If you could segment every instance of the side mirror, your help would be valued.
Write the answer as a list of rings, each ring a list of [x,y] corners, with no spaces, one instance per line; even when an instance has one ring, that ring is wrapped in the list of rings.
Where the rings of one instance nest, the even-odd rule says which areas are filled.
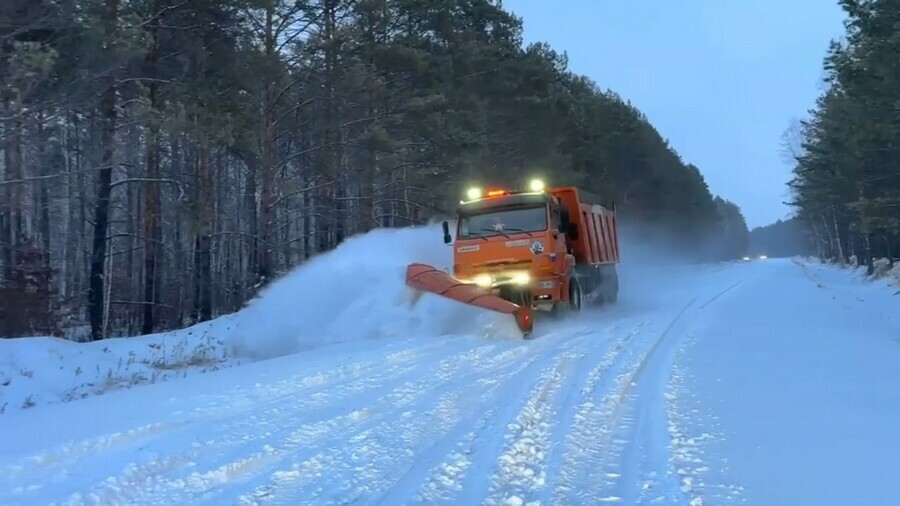
[[[452,240],[452,238],[449,231],[449,224],[447,221],[443,221],[442,225],[444,238],[443,236],[444,242],[446,244],[451,244]]]
[[[571,240],[577,240],[579,236],[578,228],[576,223],[569,222],[567,228],[566,233]]]

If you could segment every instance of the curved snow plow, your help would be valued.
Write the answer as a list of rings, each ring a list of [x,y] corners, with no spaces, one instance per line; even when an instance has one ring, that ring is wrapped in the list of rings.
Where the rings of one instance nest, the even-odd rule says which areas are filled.
[[[494,311],[513,315],[519,328],[525,337],[529,336],[533,329],[533,313],[531,308],[520,306],[504,299],[497,295],[487,292],[476,285],[462,282],[435,268],[424,264],[414,263],[407,266],[406,284],[418,290],[434,293],[463,303]]]

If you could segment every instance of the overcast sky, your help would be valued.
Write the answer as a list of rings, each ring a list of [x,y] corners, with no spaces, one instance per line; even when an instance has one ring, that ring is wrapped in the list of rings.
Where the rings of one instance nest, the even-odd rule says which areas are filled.
[[[699,166],[712,192],[739,204],[751,229],[790,215],[790,209],[781,203],[790,198],[785,185],[792,175],[781,154],[780,137],[793,118],[805,116],[822,90],[822,61],[830,39],[843,36],[843,14],[835,0],[554,0],[504,0],[503,6],[524,19],[525,43],[545,41],[558,51],[568,53],[570,70],[591,77],[602,88],[612,89],[638,107],[686,161]]]

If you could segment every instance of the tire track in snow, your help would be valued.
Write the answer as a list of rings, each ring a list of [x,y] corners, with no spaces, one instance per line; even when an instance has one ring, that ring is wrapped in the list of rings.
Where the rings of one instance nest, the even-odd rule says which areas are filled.
[[[681,482],[681,490],[686,496],[685,503],[691,506],[702,506],[704,494],[710,494],[732,502],[743,502],[743,487],[724,479],[719,473],[728,465],[723,459],[713,463],[709,462],[706,455],[707,446],[722,439],[723,435],[717,422],[715,414],[705,409],[703,413],[687,383],[690,374],[681,362],[688,349],[696,344],[696,337],[690,334],[687,339],[679,345],[675,352],[675,359],[665,395],[668,421],[668,431],[671,442],[670,466]],[[714,421],[701,429],[692,426],[684,420],[698,417]]]
[[[672,368],[665,389],[665,405],[670,446],[669,464],[672,471],[677,476],[685,503],[691,506],[699,506],[703,504],[703,496],[706,491],[729,501],[744,502],[742,486],[724,478],[720,473],[722,468],[727,468],[727,462],[721,461],[714,463],[708,462],[705,453],[708,445],[724,438],[717,416],[706,407],[701,414],[701,405],[697,403],[694,393],[688,388],[688,379],[692,375],[683,362],[689,350],[697,344],[697,338],[693,333],[689,332],[673,351]],[[718,300],[721,296],[742,283],[739,281],[706,302],[698,309],[703,310]],[[684,420],[699,417],[708,421],[701,430]]]
[[[262,394],[243,394],[252,401],[248,406],[231,397],[234,393],[219,395],[209,402],[210,408],[200,407],[178,420],[151,424],[117,433],[109,434],[69,443],[19,459],[14,463],[9,462],[0,467],[0,484],[4,480],[21,485],[22,481],[30,480],[39,483],[44,481],[40,473],[64,470],[80,459],[106,452],[106,457],[111,457],[109,453],[117,450],[121,453],[130,454],[155,439],[172,436],[175,430],[191,426],[198,422],[219,425],[230,420],[240,420],[248,414],[257,413],[261,403],[268,405],[278,405],[308,392],[314,398],[321,394],[322,389],[332,390],[343,385],[354,385],[361,378],[378,369],[383,369],[386,363],[399,367],[409,364],[407,371],[413,371],[422,359],[445,354],[450,342],[442,341],[392,352],[385,357],[345,365],[336,369],[298,376],[267,385]]]
[[[602,404],[600,411],[605,422],[601,427],[601,447],[606,449],[600,456],[597,466],[610,480],[597,486],[597,490],[580,490],[571,497],[565,497],[562,502],[579,503],[598,499],[603,502],[623,502],[628,504],[647,499],[650,493],[656,494],[655,500],[687,502],[679,487],[678,479],[670,472],[668,451],[671,441],[668,436],[664,395],[673,351],[679,341],[676,329],[686,321],[687,316],[702,297],[695,297],[686,303],[631,366],[627,368],[615,379],[613,389]],[[697,313],[742,283],[737,282],[716,293],[697,308]],[[587,480],[589,470],[584,470],[576,483],[583,485],[592,482]]]
[[[618,494],[628,503],[659,502],[697,504],[697,497],[691,497],[693,478],[682,476],[683,469],[675,467],[674,453],[678,442],[670,435],[669,404],[669,386],[674,370],[675,355],[690,333],[683,328],[687,320],[684,316],[691,308],[690,304],[671,323],[657,345],[649,353],[643,370],[637,372],[634,382],[633,401],[629,407],[628,421],[619,437],[628,442],[623,453],[622,464],[627,471],[622,474],[631,477],[617,482]],[[697,315],[729,292],[742,284],[741,280],[714,294],[695,309]],[[670,333],[677,337],[666,338]]]
[[[490,487],[484,502],[489,505],[510,504],[520,504],[536,494],[546,485],[545,461],[553,443],[552,438],[552,412],[551,403],[553,396],[558,395],[562,387],[563,379],[573,371],[572,363],[578,354],[570,351],[559,356],[549,374],[545,374],[540,385],[526,402],[513,423],[509,424],[509,430],[504,438],[508,443],[498,459],[499,464],[490,480]]]
[[[24,476],[20,474],[4,478],[10,481],[10,488],[16,496],[30,490],[33,495],[45,483],[52,481],[63,487],[67,481],[74,490],[82,483],[96,482],[102,478],[113,479],[118,474],[141,478],[145,468],[156,474],[190,468],[197,460],[216,458],[212,451],[228,455],[238,454],[249,444],[275,436],[285,425],[297,424],[299,419],[309,424],[320,421],[324,413],[331,413],[343,403],[357,403],[366,401],[371,395],[385,390],[384,381],[420,377],[419,364],[402,364],[391,368],[392,374],[364,382],[353,382],[349,377],[331,385],[348,385],[347,391],[331,391],[326,405],[319,399],[296,400],[276,398],[276,402],[262,405],[259,410],[220,418],[202,418],[203,425],[180,423],[161,427],[151,426],[77,445],[72,452],[62,454],[65,458],[48,462],[41,460],[41,465]],[[476,348],[488,357],[497,346],[493,344]],[[192,445],[189,452],[182,452],[185,441]],[[156,437],[155,441],[146,441],[149,431]],[[80,465],[76,467],[69,464],[80,461]],[[365,411],[355,414],[361,418]],[[243,434],[236,440],[234,434]],[[135,463],[135,454],[141,460]]]
[[[510,402],[491,408],[478,427],[471,431],[445,456],[442,464],[433,469],[427,481],[422,484],[415,498],[417,504],[499,503],[525,501],[521,496],[530,496],[545,488],[545,476],[553,476],[555,469],[543,464],[546,457],[555,453],[553,447],[560,432],[558,413],[571,407],[572,385],[578,386],[597,371],[588,367],[597,355],[621,350],[634,331],[618,339],[600,341],[594,331],[580,333],[583,337],[567,341],[572,346],[551,348],[548,354],[552,361],[534,381],[519,386],[515,403]],[[509,428],[504,438],[477,439],[490,426],[494,428],[504,425]],[[626,324],[620,324],[607,331],[613,333]],[[487,482],[484,478],[493,469],[493,478]],[[559,379],[569,379],[564,386]]]
[[[468,457],[477,438],[486,434],[491,427],[509,423],[526,404],[529,392],[537,387],[553,366],[543,362],[543,372],[538,375],[532,375],[530,381],[518,381],[518,376],[498,386],[504,387],[491,402],[483,402],[477,407],[483,410],[482,416],[460,422],[456,427],[427,452],[415,460],[403,478],[396,483],[389,493],[379,499],[379,503],[395,504],[405,502],[434,504],[438,501],[449,501],[462,490],[461,479],[473,463]],[[581,331],[562,341],[556,341],[557,336],[547,336],[554,341],[545,341],[542,353],[558,354],[562,350],[573,348],[577,351],[590,333]]]
[[[577,372],[579,366],[577,362],[585,357],[586,350],[594,337],[589,330],[567,340],[568,346],[554,346],[547,350],[546,365],[541,374],[518,391],[515,401],[502,406],[499,417],[491,417],[489,422],[495,429],[505,425],[507,429],[501,439],[497,434],[486,440],[477,440],[474,436],[461,443],[455,452],[455,462],[445,466],[422,486],[422,493],[451,488],[450,476],[456,479],[463,478],[456,490],[463,490],[462,497],[456,497],[457,502],[493,504],[523,495],[531,495],[544,486],[546,473],[544,461],[552,446],[552,420],[561,398],[562,380]],[[461,455],[470,457],[468,469],[460,469]],[[420,494],[419,499],[432,503],[434,499]]]
[[[609,499],[617,498],[626,504],[642,503],[650,493],[654,495],[653,501],[674,502],[679,503],[682,498],[678,496],[677,483],[667,471],[667,448],[669,444],[666,422],[664,391],[670,368],[667,358],[669,345],[677,343],[675,335],[687,312],[694,306],[698,299],[693,299],[675,316],[659,336],[625,383],[621,398],[625,403],[619,408],[615,430],[612,435],[617,451],[620,477],[612,481]],[[727,289],[714,297],[714,299],[725,293]]]
[[[414,486],[421,483],[423,471],[428,469],[428,462],[444,461],[454,442],[465,437],[481,414],[484,423],[484,411],[488,411],[509,394],[510,387],[523,384],[536,377],[531,370],[542,365],[540,354],[534,352],[536,343],[518,343],[509,351],[514,357],[505,367],[512,370],[500,375],[501,370],[489,367],[473,375],[474,382],[457,381],[431,409],[404,413],[395,423],[352,437],[349,448],[335,448],[319,454],[318,458],[295,464],[289,469],[273,473],[272,482],[243,497],[245,504],[295,504],[301,491],[303,500],[323,504],[344,504],[358,500],[371,501],[373,496],[385,494],[379,502],[397,503],[410,496]],[[317,486],[315,477],[309,478],[312,469],[326,469],[330,477],[342,486],[330,489]],[[519,355],[526,355],[527,361],[515,360]],[[347,465],[355,461],[366,465],[360,466]],[[540,348],[547,348],[550,343],[545,341]]]
[[[644,321],[634,326],[620,337],[614,338],[610,347],[596,351],[592,357],[597,360],[578,389],[582,401],[571,404],[568,415],[559,419],[558,437],[557,441],[561,441],[559,451],[554,452],[554,463],[550,469],[553,480],[548,488],[550,497],[544,497],[542,502],[550,504],[560,504],[565,502],[566,496],[577,489],[581,482],[576,480],[584,477],[584,473],[579,473],[579,467],[585,468],[585,459],[591,458],[589,453],[592,448],[592,442],[599,430],[596,424],[592,424],[591,415],[596,405],[597,389],[603,386],[603,381],[614,379],[614,366],[622,360],[622,356],[632,339],[640,333],[648,322]],[[625,324],[623,323],[609,330],[609,334],[616,334]]]
[[[496,404],[487,406],[487,412],[478,425],[471,430],[459,441],[448,462],[435,469],[419,489],[417,499],[432,504],[438,500],[453,500],[452,504],[480,502],[486,497],[493,481],[485,478],[496,473],[499,457],[505,446],[506,436],[500,436],[498,429],[505,426],[509,435],[517,418],[521,418],[538,391],[548,384],[552,376],[560,367],[566,355],[578,349],[591,336],[587,333],[563,338],[562,332],[547,334],[541,340],[545,345],[540,351],[542,368],[539,374],[526,376],[525,381],[510,384],[506,393]],[[461,498],[451,495],[462,491]]]
[[[733,284],[710,299],[700,306],[699,309],[702,310],[713,303],[728,292],[735,288],[743,283],[743,279]]]
[[[408,364],[415,368],[423,359],[448,355],[447,348],[453,353],[467,351],[471,347],[457,348],[455,343],[445,340],[439,340],[431,343],[410,348],[401,348],[386,355],[376,354],[376,358],[350,362],[331,369],[331,363],[319,366],[319,370],[297,374],[290,378],[276,383],[280,388],[273,388],[273,384],[257,384],[256,388],[264,388],[261,394],[256,393],[247,396],[251,404],[232,410],[228,410],[222,415],[222,405],[233,405],[235,401],[233,392],[214,397],[208,404],[209,409],[199,408],[193,411],[195,416],[203,416],[230,417],[256,411],[261,403],[272,405],[298,397],[302,393],[308,392],[314,395],[348,384],[354,384],[360,380],[370,378],[372,372],[384,370],[385,366],[398,367]],[[298,354],[297,358],[302,358],[304,354]]]
[[[311,388],[305,388],[292,395],[278,396],[254,410],[246,409],[220,417],[203,417],[190,424],[183,424],[165,431],[157,431],[157,441],[144,441],[144,447],[134,443],[113,447],[106,451],[98,444],[103,438],[91,444],[79,446],[79,452],[68,454],[68,460],[75,462],[87,460],[77,467],[71,466],[52,475],[53,469],[43,469],[43,473],[30,473],[28,479],[38,486],[48,481],[69,481],[76,490],[83,484],[101,480],[112,488],[119,487],[124,491],[149,478],[181,469],[191,470],[201,460],[214,462],[223,455],[228,456],[240,455],[248,445],[263,445],[259,440],[276,437],[285,427],[316,426],[322,422],[323,412],[316,409],[326,407],[318,400],[297,402],[296,397],[308,392]],[[330,392],[334,397],[326,405],[332,406],[331,415],[344,401],[366,402],[374,395],[396,388],[396,380],[422,377],[421,363],[405,364],[420,355],[406,353],[391,369],[384,371],[385,360],[381,360],[383,376],[356,383],[352,377],[341,377],[331,383],[332,388],[349,384],[352,400],[339,390]],[[435,347],[435,354],[446,357],[445,361],[466,361],[475,356],[491,356],[497,348],[497,344],[489,344],[476,348],[470,348],[448,357]],[[347,419],[359,420],[368,412],[364,409],[342,415]],[[221,475],[235,475],[234,470],[219,469]],[[144,458],[142,462],[134,462],[135,455]],[[21,484],[23,476],[15,477],[15,483]],[[98,472],[111,473],[101,477]],[[262,454],[259,459],[269,458]],[[369,369],[354,368],[359,371]]]
[[[386,396],[367,391],[365,402],[376,398],[380,401],[334,417],[319,414],[313,422],[297,424],[297,419],[309,414],[306,406],[295,407],[274,419],[267,417],[255,417],[237,431],[235,427],[223,429],[224,439],[207,440],[194,450],[152,461],[146,466],[131,467],[120,475],[107,478],[94,493],[104,501],[122,496],[123,492],[132,491],[143,501],[161,500],[167,502],[211,500],[230,491],[229,485],[236,481],[246,481],[258,476],[267,476],[270,469],[289,457],[314,458],[318,447],[341,448],[349,439],[370,433],[376,427],[389,426],[397,418],[396,411],[405,409],[399,417],[407,416],[418,410],[416,403],[423,397],[427,398],[430,390],[452,379],[452,374],[470,363],[491,365],[494,361],[514,363],[521,350],[512,349],[500,354],[493,354],[497,345],[488,345],[449,357],[439,362],[435,375],[423,374],[421,370],[411,375],[418,381],[390,382]],[[476,377],[483,373],[482,367],[467,371],[467,376]],[[172,476],[171,471],[181,469],[190,473]],[[203,461],[204,470],[197,469],[195,462]],[[161,470],[158,465],[175,462],[182,465],[166,465]],[[273,426],[275,431],[266,431]]]
[[[592,397],[583,403],[579,411],[578,428],[572,445],[581,449],[567,460],[570,465],[563,471],[564,481],[553,493],[553,504],[579,504],[601,502],[619,502],[623,499],[619,495],[606,493],[607,486],[615,489],[616,483],[634,478],[625,476],[610,464],[619,462],[628,450],[629,441],[617,441],[616,437],[628,421],[625,416],[629,407],[630,396],[640,375],[647,366],[648,362],[673,327],[698,299],[692,299],[673,317],[663,331],[647,343],[638,341],[613,358],[608,368],[609,374],[605,374],[597,384]],[[606,480],[592,479],[599,473],[603,473]]]
[[[606,330],[605,335],[595,330],[579,351],[569,372],[553,383],[554,394],[552,403],[548,403],[549,409],[544,411],[549,417],[550,432],[542,431],[542,442],[537,452],[530,452],[539,457],[538,462],[531,462],[520,476],[530,477],[533,473],[539,476],[530,482],[531,486],[496,487],[498,492],[505,488],[502,492],[488,498],[488,503],[499,504],[553,504],[549,497],[559,481],[563,479],[561,467],[570,460],[569,449],[565,443],[579,412],[579,399],[591,394],[600,378],[609,366],[623,351],[632,337],[640,332],[643,323],[625,333],[621,333],[621,329],[630,323],[622,322]],[[507,459],[506,464],[515,463]],[[525,460],[520,458],[518,464]]]

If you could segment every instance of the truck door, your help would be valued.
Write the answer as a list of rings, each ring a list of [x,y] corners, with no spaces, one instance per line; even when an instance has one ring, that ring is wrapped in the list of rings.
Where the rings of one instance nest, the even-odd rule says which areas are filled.
[[[556,259],[553,263],[553,272],[556,274],[561,274],[562,266],[565,266],[565,257],[568,252],[568,242],[565,233],[560,231],[562,226],[561,209],[558,202],[551,202],[551,217],[552,235],[554,243],[551,253],[556,254]]]

